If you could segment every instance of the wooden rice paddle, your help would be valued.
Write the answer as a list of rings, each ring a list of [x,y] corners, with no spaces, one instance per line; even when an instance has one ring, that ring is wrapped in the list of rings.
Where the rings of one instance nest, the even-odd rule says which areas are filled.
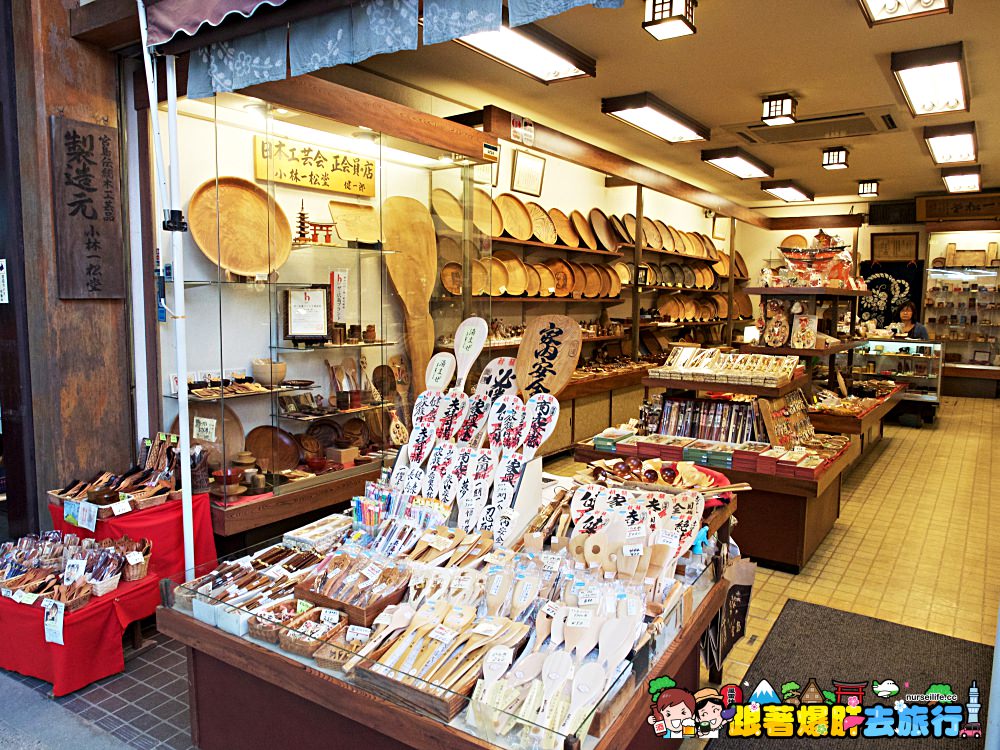
[[[410,359],[414,390],[418,393],[425,391],[424,372],[434,350],[434,321],[429,311],[429,302],[437,276],[437,249],[435,229],[430,213],[426,206],[415,199],[394,195],[383,202],[382,221],[385,248],[390,251],[384,255],[387,270],[403,306],[407,348]]]
[[[578,323],[563,314],[549,317],[537,317],[529,320],[518,348],[516,370],[517,385],[526,399],[537,393],[550,393],[556,396],[571,378],[576,368],[580,354],[582,333]]]

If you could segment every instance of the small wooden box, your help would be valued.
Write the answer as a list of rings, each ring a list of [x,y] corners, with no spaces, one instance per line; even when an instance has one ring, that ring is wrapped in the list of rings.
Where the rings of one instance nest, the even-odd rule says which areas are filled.
[[[345,449],[332,448],[328,448],[326,452],[327,458],[337,463],[345,464],[352,463],[360,456],[360,452],[358,448],[353,446]]]
[[[401,601],[407,590],[408,577],[401,582],[397,589],[365,608],[357,607],[331,598],[311,590],[315,578],[313,577],[302,582],[294,588],[294,593],[297,598],[312,602],[315,606],[339,610],[346,614],[347,620],[350,624],[370,627],[378,615],[387,607],[393,604],[397,604]]]

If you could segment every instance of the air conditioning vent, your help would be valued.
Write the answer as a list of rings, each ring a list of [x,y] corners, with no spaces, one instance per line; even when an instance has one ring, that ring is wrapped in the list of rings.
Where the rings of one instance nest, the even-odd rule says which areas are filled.
[[[870,203],[868,207],[869,216],[868,223],[877,226],[916,224],[916,203],[913,199],[908,201],[891,201]]]
[[[759,122],[724,127],[723,129],[738,135],[749,142],[757,144],[779,144],[826,140],[833,140],[872,135],[897,129],[893,107],[882,107],[871,110],[840,113],[804,118],[791,125],[769,126]]]

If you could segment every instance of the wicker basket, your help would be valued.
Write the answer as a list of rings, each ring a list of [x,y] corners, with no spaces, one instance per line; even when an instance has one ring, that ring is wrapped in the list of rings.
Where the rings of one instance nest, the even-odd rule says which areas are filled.
[[[89,602],[92,596],[92,587],[84,589],[84,590],[81,594],[65,604],[64,612],[70,612],[75,611],[81,608]]]
[[[140,580],[147,575],[149,563],[151,558],[152,548],[152,541],[144,539],[137,545],[141,548],[133,551],[140,551],[143,555],[143,559],[141,563],[132,564],[127,562],[123,570],[122,576],[123,580],[127,582]]]
[[[104,596],[116,590],[120,582],[121,577],[121,573],[99,582],[92,582],[92,589],[94,596]]]
[[[210,580],[212,574],[211,573],[188,582],[178,583],[174,590],[174,608],[189,613],[193,613],[193,601],[198,595],[198,590],[202,585]]]
[[[134,510],[141,510],[158,506],[164,504],[168,498],[168,494],[162,493],[161,494],[145,498],[133,498],[130,500],[130,504]]]
[[[320,637],[305,636],[298,633],[298,628],[307,622],[319,622],[323,609],[319,607],[313,607],[290,621],[281,629],[278,639],[279,646],[284,650],[297,655],[310,657],[325,643],[347,627],[347,618],[342,618],[338,624],[330,629],[327,633]]]
[[[289,626],[290,620],[279,623],[260,617],[264,613],[295,611],[298,601],[292,598],[268,606],[259,614],[251,619],[249,626],[249,635],[254,638],[275,644],[279,643],[279,634]]]

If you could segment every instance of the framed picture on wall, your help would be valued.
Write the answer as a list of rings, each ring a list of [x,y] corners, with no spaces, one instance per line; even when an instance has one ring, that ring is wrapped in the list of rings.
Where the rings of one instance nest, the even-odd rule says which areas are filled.
[[[327,333],[329,305],[326,286],[298,290],[286,290],[285,321],[285,338],[294,341],[326,341]]]
[[[511,190],[537,197],[541,195],[546,160],[544,158],[523,150],[514,150],[511,179]]]
[[[977,364],[990,364],[991,356],[991,352],[984,350],[975,350],[973,356],[972,361]]]
[[[726,241],[729,235],[730,221],[729,217],[714,216],[712,222],[712,238],[721,241]]]
[[[913,232],[911,233],[888,233],[872,234],[870,238],[871,244],[871,260],[881,262],[904,261],[917,260],[919,233]]]

